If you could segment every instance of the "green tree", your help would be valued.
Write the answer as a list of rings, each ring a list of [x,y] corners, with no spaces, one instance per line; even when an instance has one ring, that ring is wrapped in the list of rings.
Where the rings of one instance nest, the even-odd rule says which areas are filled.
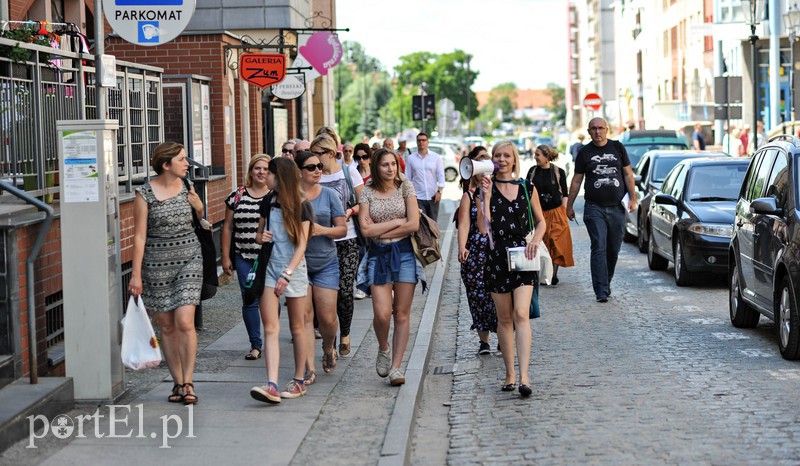
[[[547,83],[547,93],[552,99],[551,104],[547,106],[547,110],[552,114],[551,121],[556,122],[561,121],[565,121],[566,117],[565,89],[557,84],[553,83]]]

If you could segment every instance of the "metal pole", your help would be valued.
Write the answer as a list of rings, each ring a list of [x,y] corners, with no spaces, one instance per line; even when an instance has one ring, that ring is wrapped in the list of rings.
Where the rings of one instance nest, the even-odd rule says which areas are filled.
[[[468,130],[467,132],[468,136],[472,136],[471,121],[471,87],[469,84],[467,87],[467,108]],[[470,68],[471,58],[472,58],[469,54],[467,57],[467,78],[469,83],[471,73]]]
[[[792,123],[795,119],[794,102],[794,66],[795,60],[794,43],[796,39],[796,32],[793,26],[789,34],[790,56],[789,74],[788,75],[790,87],[788,100],[789,102],[789,118]]]
[[[106,92],[104,88],[101,84],[103,73],[102,57],[104,53],[104,18],[102,8],[102,0],[94,0],[94,18],[95,40],[95,72],[96,112],[97,110],[96,118],[102,120],[106,120],[106,100],[105,98]]]
[[[752,75],[753,85],[753,123],[752,127],[753,135],[753,154],[755,153],[758,147],[758,134],[757,130],[758,114],[758,76],[756,45],[758,38],[756,34],[756,25],[751,23],[751,34],[750,38],[751,48]]]
[[[425,95],[426,97],[425,83],[423,82],[420,87],[421,93],[422,99],[421,97],[422,115],[422,132],[426,134],[426,122],[427,118],[426,109],[426,102]]]

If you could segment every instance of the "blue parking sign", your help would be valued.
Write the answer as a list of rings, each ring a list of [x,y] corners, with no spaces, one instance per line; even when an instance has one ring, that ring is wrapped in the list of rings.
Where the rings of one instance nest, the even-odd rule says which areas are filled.
[[[139,31],[138,38],[139,43],[159,43],[159,21],[138,21],[138,27]]]

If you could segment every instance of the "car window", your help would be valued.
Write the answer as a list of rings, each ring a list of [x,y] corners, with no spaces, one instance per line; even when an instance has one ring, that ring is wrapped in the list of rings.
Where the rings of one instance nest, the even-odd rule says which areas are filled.
[[[680,170],[680,168],[675,168],[668,174],[663,183],[660,190],[664,193],[669,193]]]
[[[674,198],[679,199],[682,192],[683,192],[683,188],[686,178],[688,169],[683,165],[677,170],[679,170],[675,177],[674,183],[668,194],[672,195]]]
[[[681,159],[674,157],[663,157],[659,158],[655,158],[653,162],[653,172],[651,176],[652,181],[661,182],[673,167],[677,165],[681,160]]]
[[[624,145],[631,162],[631,166],[635,167],[646,152],[652,150],[684,150],[688,149],[688,146],[684,144],[674,143],[653,143],[637,144],[633,142],[626,142]]]
[[[691,170],[685,192],[687,201],[720,201],[725,200],[736,201],[748,166],[744,164],[732,165],[717,165],[697,166]]]
[[[777,149],[771,148],[765,150],[759,154],[758,165],[748,173],[748,179],[747,189],[745,193],[745,199],[751,201],[757,198],[762,197],[770,170],[777,153]]]
[[[769,176],[767,184],[766,196],[775,197],[777,206],[782,208],[786,208],[789,194],[789,176],[788,157],[785,152],[779,150]]]
[[[645,158],[641,160],[641,161],[637,167],[638,174],[640,175],[643,181],[646,179],[649,168],[649,163],[651,159],[650,157],[645,157]]]

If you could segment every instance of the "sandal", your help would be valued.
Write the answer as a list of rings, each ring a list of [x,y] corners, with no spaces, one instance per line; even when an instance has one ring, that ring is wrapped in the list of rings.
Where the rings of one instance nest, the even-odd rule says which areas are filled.
[[[305,386],[313,385],[315,383],[316,379],[317,376],[315,371],[306,371],[304,375],[304,382]]]
[[[332,349],[329,353],[327,352],[324,353],[322,362],[324,373],[331,373],[335,369],[337,360],[337,355],[335,349]]]
[[[350,354],[351,350],[351,346],[350,342],[346,343],[340,343],[339,346],[339,354],[343,356],[346,356]]]
[[[194,392],[194,386],[192,382],[183,384],[184,388],[188,387],[191,389],[191,393],[184,393],[183,397],[183,401],[185,405],[196,404],[199,400],[197,396]]]
[[[260,358],[262,354],[262,350],[258,348],[252,348],[249,353],[246,354],[245,359],[248,360],[256,360]]]
[[[501,391],[507,392],[514,391],[516,387],[514,383],[510,383],[510,384],[503,385],[501,388]]]
[[[175,403],[179,403],[184,402],[184,395],[182,392],[183,385],[175,383],[173,387],[171,393],[168,397],[168,402]]]

